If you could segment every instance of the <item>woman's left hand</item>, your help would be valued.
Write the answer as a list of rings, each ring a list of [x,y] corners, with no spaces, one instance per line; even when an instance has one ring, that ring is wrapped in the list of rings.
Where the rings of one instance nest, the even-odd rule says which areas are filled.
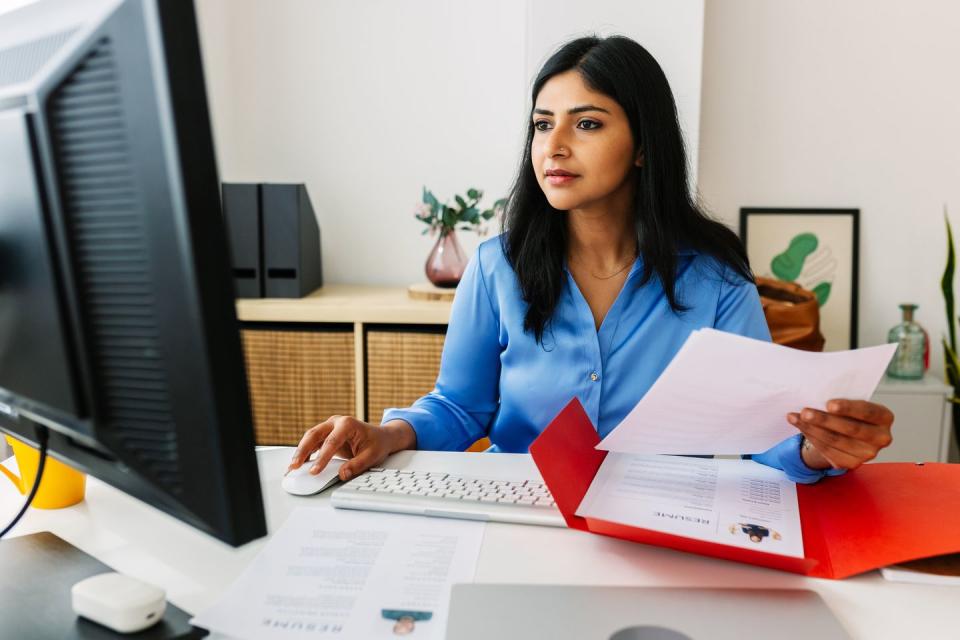
[[[875,457],[880,450],[890,445],[892,441],[891,430],[895,415],[882,404],[859,400],[833,399],[826,404],[827,412],[806,408],[799,413],[789,413],[786,419],[804,434],[807,444],[801,450],[801,456],[808,467],[815,469],[819,468],[854,469]]]

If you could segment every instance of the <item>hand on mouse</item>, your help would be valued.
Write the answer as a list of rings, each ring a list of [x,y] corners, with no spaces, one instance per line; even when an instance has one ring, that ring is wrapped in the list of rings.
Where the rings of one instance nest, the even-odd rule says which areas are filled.
[[[319,454],[313,462],[309,472],[315,474],[324,469],[335,454],[348,460],[339,470],[341,480],[346,481],[364,471],[383,462],[391,453],[416,447],[416,435],[412,427],[405,421],[395,420],[379,426],[369,424],[350,416],[337,416],[329,418],[306,431],[300,442],[287,470],[298,469],[314,452],[319,450]]]

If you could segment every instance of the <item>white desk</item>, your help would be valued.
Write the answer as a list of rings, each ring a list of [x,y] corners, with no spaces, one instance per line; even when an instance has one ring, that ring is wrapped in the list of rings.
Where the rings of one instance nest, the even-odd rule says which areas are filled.
[[[819,592],[854,638],[960,638],[960,621],[957,617],[960,592],[957,588],[887,583],[875,572],[841,581],[822,580],[627,542],[572,530],[489,523],[486,531],[476,573],[476,582],[658,586],[805,588]],[[12,533],[15,537],[47,529],[119,571],[164,587],[171,602],[192,614],[214,602],[263,546],[262,539],[235,550],[90,477],[85,503],[57,511],[30,510]],[[528,455],[402,452],[391,457],[385,466],[449,471],[493,477],[514,469],[535,469]],[[269,530],[274,531],[294,507],[325,502],[329,492],[308,498],[290,497],[278,487],[292,450],[274,448],[257,451]],[[11,517],[22,503],[22,496],[5,480],[0,482],[0,519]],[[776,629],[757,631],[776,638]]]

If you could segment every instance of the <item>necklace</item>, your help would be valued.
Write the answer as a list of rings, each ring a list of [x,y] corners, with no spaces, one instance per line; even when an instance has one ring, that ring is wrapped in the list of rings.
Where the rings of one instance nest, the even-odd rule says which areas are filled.
[[[635,263],[636,257],[635,257],[626,263],[616,271],[610,274],[605,276],[601,276],[593,273],[592,271],[587,271],[591,276],[597,279],[603,280],[607,280],[612,278],[621,273],[629,267]],[[574,261],[579,263],[579,260]]]

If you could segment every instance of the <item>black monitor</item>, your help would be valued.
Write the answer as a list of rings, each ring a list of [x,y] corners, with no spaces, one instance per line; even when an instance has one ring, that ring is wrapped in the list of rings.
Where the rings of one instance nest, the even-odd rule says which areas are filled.
[[[0,16],[0,428],[20,439],[36,444],[39,423],[49,433],[49,454],[234,546],[266,535],[250,407],[207,103],[194,6],[190,0],[47,0]]]

